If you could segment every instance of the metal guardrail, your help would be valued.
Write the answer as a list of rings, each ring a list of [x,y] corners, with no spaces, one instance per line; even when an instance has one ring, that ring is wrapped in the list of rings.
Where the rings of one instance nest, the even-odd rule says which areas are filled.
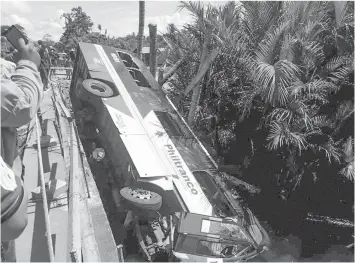
[[[67,127],[64,123],[65,118],[68,122],[68,127],[70,130],[69,146],[70,150],[65,153],[70,158],[69,177],[69,218],[68,255],[67,260],[70,262],[101,262],[100,255],[97,242],[95,238],[92,220],[89,213],[88,201],[89,195],[86,195],[85,189],[90,193],[87,184],[85,188],[86,178],[85,179],[86,173],[84,167],[83,157],[81,153],[81,145],[75,122],[70,112],[63,102],[59,89],[53,89],[53,100],[56,105],[57,116],[62,119],[58,120],[66,127]],[[66,129],[60,129],[62,133]]]
[[[68,242],[71,262],[82,262],[81,245],[81,232],[80,211],[81,213],[80,204],[81,200],[79,175],[77,170],[79,169],[79,155],[78,150],[77,143],[75,139],[75,130],[73,122],[70,123],[71,135],[70,141],[71,153],[71,162],[69,180],[70,187],[69,188],[69,226],[68,234],[69,239]]]
[[[64,69],[65,73],[56,73],[55,75],[67,75],[67,71],[66,73],[67,70],[71,70],[73,73],[73,68],[71,67],[50,67],[48,74],[48,79],[51,80],[52,80],[52,75],[54,75],[54,73],[56,70],[60,70],[63,71]]]

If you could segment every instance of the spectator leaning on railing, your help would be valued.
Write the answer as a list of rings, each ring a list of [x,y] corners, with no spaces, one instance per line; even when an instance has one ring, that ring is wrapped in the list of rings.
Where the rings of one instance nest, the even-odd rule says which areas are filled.
[[[1,61],[1,147],[0,170],[1,200],[1,237],[3,253],[6,261],[15,261],[15,251],[14,240],[20,236],[27,224],[27,206],[28,198],[27,193],[20,178],[22,171],[22,165],[16,144],[17,134],[17,128],[30,122],[37,112],[41,100],[43,96],[43,86],[40,75],[38,70],[41,60],[40,56],[31,40],[26,45],[23,39],[19,39],[18,42],[20,48],[13,57],[14,64],[6,60],[2,56]],[[3,25],[0,30],[3,31]]]

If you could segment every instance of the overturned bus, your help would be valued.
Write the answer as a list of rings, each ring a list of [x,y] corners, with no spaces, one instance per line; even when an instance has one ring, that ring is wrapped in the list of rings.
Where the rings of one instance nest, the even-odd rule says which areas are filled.
[[[147,260],[154,261],[156,256],[165,253],[170,261],[221,262],[247,261],[259,255],[268,248],[270,242],[266,232],[248,207],[234,199],[226,188],[216,164],[170,100],[164,93],[145,65],[131,53],[111,47],[85,43],[79,43],[70,91],[70,95],[73,107],[77,114],[79,130],[91,125],[91,130],[99,135],[106,153],[115,172],[111,176],[112,182],[120,182],[120,199],[125,205],[131,224],[135,225],[136,234],[141,248]]]

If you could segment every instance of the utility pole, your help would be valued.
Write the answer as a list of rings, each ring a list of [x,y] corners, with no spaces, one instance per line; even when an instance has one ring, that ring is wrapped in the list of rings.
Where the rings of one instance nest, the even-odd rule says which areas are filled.
[[[137,40],[138,40],[137,47],[137,55],[139,59],[142,59],[142,46],[144,30],[145,11],[145,1],[139,1],[139,24]]]
[[[157,33],[157,25],[149,24],[148,27],[149,27],[150,45],[150,46],[149,65],[151,74],[156,78],[156,73],[157,55],[157,49],[156,45]]]

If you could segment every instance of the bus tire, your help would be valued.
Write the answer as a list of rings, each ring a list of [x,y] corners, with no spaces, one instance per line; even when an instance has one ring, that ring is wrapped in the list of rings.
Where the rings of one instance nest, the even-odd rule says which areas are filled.
[[[156,211],[160,209],[162,204],[162,197],[158,194],[154,192],[138,188],[125,187],[120,190],[121,197],[122,196],[125,200],[127,204],[127,205],[142,209],[148,210],[152,210]]]
[[[113,96],[113,91],[111,87],[105,83],[101,81],[93,79],[85,79],[82,83],[83,86],[85,90],[94,95],[100,97],[107,98]]]

